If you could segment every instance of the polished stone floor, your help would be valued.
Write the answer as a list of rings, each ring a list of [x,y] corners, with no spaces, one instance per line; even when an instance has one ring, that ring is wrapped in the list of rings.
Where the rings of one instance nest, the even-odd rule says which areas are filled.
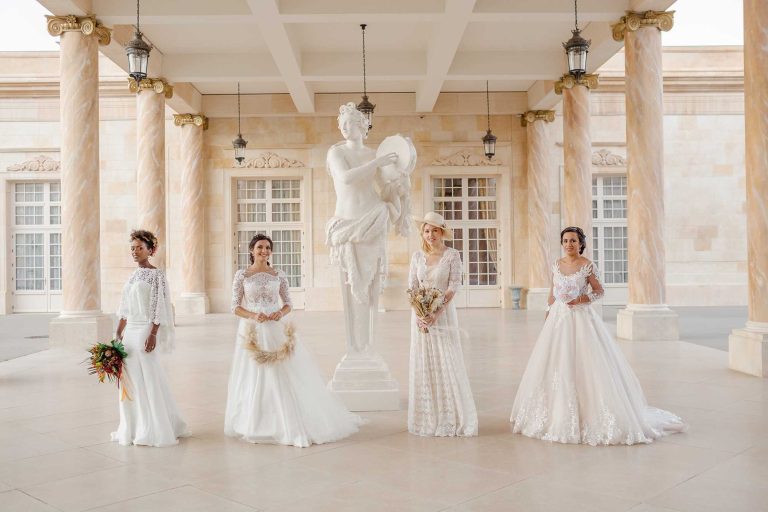
[[[55,348],[0,362],[0,511],[206,511],[227,512],[260,510],[289,511],[537,511],[730,512],[766,510],[768,499],[768,381],[728,371],[726,352],[686,342],[619,342],[642,382],[650,403],[683,415],[691,430],[650,445],[627,447],[593,447],[556,445],[510,434],[507,421],[514,393],[543,319],[526,311],[463,310],[459,319],[471,335],[464,351],[480,416],[480,437],[468,439],[426,439],[405,433],[405,410],[364,414],[370,421],[358,434],[342,442],[303,449],[268,445],[251,445],[223,437],[222,428],[227,376],[237,321],[229,315],[210,315],[202,319],[179,319],[177,352],[164,362],[173,388],[194,433],[173,448],[120,447],[107,441],[118,420],[115,389],[86,374],[82,353]],[[341,313],[294,313],[301,335],[328,378],[343,351]],[[408,338],[405,312],[381,313],[378,348],[401,385],[401,406],[404,410],[407,387]]]

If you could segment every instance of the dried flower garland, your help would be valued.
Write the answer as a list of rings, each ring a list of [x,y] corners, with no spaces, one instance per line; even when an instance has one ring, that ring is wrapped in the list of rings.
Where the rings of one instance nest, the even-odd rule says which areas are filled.
[[[279,349],[274,351],[267,351],[262,349],[259,344],[257,330],[255,325],[251,324],[248,333],[247,337],[242,336],[245,340],[244,346],[246,350],[250,351],[253,358],[257,363],[271,365],[287,359],[293,354],[295,346],[295,330],[292,324],[286,324],[284,329],[285,341]]]

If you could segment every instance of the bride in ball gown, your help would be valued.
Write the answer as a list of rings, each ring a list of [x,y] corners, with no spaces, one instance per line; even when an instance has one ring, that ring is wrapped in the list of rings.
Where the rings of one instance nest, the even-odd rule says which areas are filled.
[[[224,434],[254,443],[274,443],[302,447],[336,441],[355,433],[362,422],[360,417],[349,412],[339,398],[328,390],[309,353],[295,336],[292,325],[283,318],[292,310],[287,277],[282,271],[273,269],[268,262],[272,249],[272,239],[259,233],[250,241],[251,266],[236,273],[233,282],[232,310],[240,319],[229,381]]]
[[[586,237],[579,227],[567,227],[561,234],[561,244],[566,255],[553,265],[553,285],[549,299],[548,317],[535,345],[519,386],[510,417],[513,431],[534,438],[563,443],[580,443],[592,445],[607,445],[649,443],[667,434],[684,431],[686,427],[681,418],[669,412],[648,406],[639,381],[600,317],[589,305],[604,294],[595,264],[581,256],[586,244]]]

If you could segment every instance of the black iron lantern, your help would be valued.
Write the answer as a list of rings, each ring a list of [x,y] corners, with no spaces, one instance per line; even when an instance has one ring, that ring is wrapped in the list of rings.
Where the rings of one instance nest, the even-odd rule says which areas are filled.
[[[487,114],[487,126],[488,126],[486,135],[482,139],[484,150],[485,155],[489,160],[492,159],[495,154],[495,147],[497,138],[494,134],[493,136],[490,125],[490,114],[489,91],[488,81],[486,81],[486,92]]]
[[[235,153],[235,159],[238,165],[242,164],[245,158],[245,150],[247,145],[247,141],[243,139],[241,131],[241,124],[240,101],[240,86],[238,81],[237,86],[237,95],[238,117],[238,133],[237,137],[233,141],[233,146]]]
[[[577,0],[574,0],[575,24],[575,28],[572,32],[572,36],[567,42],[563,43],[566,53],[568,63],[569,73],[577,77],[577,78],[586,73],[587,65],[587,56],[591,41],[583,38],[580,34],[580,30],[578,27],[578,17]]]
[[[373,117],[375,105],[370,102],[367,94],[366,71],[366,61],[365,38],[365,32],[366,24],[361,24],[362,38],[363,75],[363,90],[362,101],[357,105],[357,109],[364,115],[368,123],[368,129],[371,130],[373,126]]]
[[[138,83],[147,77],[149,54],[152,48],[148,43],[144,41],[140,30],[139,19],[139,6],[140,0],[137,0],[137,19],[134,37],[125,47],[126,54],[128,58],[128,63],[129,75]]]

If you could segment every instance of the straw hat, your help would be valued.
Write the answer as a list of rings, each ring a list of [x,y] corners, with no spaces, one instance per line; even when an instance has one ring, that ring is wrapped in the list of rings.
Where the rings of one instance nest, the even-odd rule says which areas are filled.
[[[452,229],[448,228],[442,215],[435,212],[427,212],[423,218],[414,217],[414,221],[420,224],[427,224],[436,227],[443,229],[443,239],[449,241],[453,241],[453,234]]]

